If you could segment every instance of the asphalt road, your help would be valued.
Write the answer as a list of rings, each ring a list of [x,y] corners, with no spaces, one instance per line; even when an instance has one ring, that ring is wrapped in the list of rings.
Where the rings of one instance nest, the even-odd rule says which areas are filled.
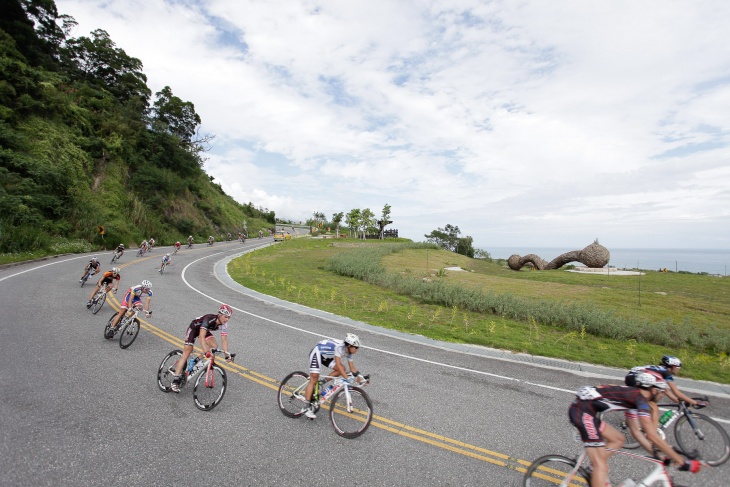
[[[66,256],[0,269],[0,348],[5,366],[0,378],[0,485],[198,485],[202,483],[237,485],[326,485],[343,482],[352,485],[401,486],[520,486],[525,465],[548,452],[575,456],[579,451],[566,415],[572,392],[582,385],[603,382],[583,373],[495,359],[401,338],[322,313],[272,304],[216,275],[228,257],[272,242],[267,238],[182,249],[162,276],[156,273],[164,248],[137,259],[131,250],[121,258],[123,290],[148,278],[153,283],[152,318],[146,319],[139,337],[129,349],[120,350],[117,340],[104,340],[103,327],[122,296],[120,292],[95,316],[84,305],[92,288],[77,283],[89,256]],[[367,433],[352,441],[336,436],[324,410],[315,421],[285,418],[276,406],[276,382],[293,370],[306,370],[309,350],[323,337],[343,337],[348,330],[360,334],[364,345],[354,358],[359,369],[374,376],[368,390],[376,417]],[[228,370],[229,388],[221,404],[211,412],[200,412],[193,404],[191,386],[176,395],[163,393],[156,387],[156,372],[162,358],[172,349],[180,348],[186,327],[194,317],[215,311],[219,302],[229,302],[236,310],[229,323],[231,351],[238,353],[235,365]],[[728,464],[693,475],[672,471],[678,483],[690,486],[727,486]],[[730,399],[711,396],[712,406],[708,413],[726,421],[730,418]],[[107,271],[110,254],[98,255]]]

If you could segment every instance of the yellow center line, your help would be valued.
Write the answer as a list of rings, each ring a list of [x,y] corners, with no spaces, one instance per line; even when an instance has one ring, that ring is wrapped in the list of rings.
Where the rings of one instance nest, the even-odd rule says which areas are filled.
[[[421,429],[374,414],[371,425],[379,429],[472,458],[520,472],[525,473],[531,462],[470,444],[432,432]],[[280,382],[276,379],[268,377],[236,363],[215,362],[226,370],[277,392]],[[141,319],[141,328],[162,339],[180,348],[184,345],[183,340]],[[111,295],[113,303],[109,303],[117,312],[120,308],[119,302]],[[199,354],[203,351],[198,347],[193,347]],[[133,262],[139,262],[141,258]]]

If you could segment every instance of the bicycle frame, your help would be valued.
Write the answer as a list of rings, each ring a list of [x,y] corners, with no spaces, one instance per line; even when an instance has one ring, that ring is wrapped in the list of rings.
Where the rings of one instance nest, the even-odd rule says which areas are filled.
[[[208,373],[215,364],[215,355],[226,353],[221,349],[211,349],[211,357],[207,358],[203,356],[198,355],[199,361],[194,365],[193,372],[187,375],[187,364],[183,370],[183,374],[185,374],[186,378],[183,384],[184,385],[192,381],[205,370],[206,375],[205,384],[206,387],[213,387],[214,383],[209,383],[209,380],[213,381],[213,375]],[[230,354],[231,359],[234,359],[236,354]]]

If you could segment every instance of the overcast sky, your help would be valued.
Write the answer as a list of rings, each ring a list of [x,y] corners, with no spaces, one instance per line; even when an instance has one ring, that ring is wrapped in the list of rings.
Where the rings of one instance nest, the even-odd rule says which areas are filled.
[[[237,201],[275,210],[277,217],[303,221],[317,211],[326,215],[369,207],[378,216],[387,202],[400,235],[420,242],[433,230],[451,223],[473,237],[475,247],[557,247],[575,251],[597,239],[606,247],[730,248],[730,3],[726,1],[612,1],[342,0],[338,1],[210,0],[55,0],[59,10],[80,22],[72,36],[86,36],[97,27],[106,30],[118,47],[142,61],[153,94],[168,84],[176,96],[193,103],[203,122],[201,132],[216,135],[204,169]]]

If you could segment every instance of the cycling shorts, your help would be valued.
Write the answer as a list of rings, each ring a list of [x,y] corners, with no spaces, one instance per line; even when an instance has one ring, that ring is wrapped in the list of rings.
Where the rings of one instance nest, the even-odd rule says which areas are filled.
[[[130,308],[129,304],[130,296],[132,294],[131,292],[127,292],[124,297],[121,303],[120,302],[120,307],[123,308],[129,309]],[[134,307],[137,303],[141,303],[141,298],[135,295],[132,301],[132,307]]]
[[[597,417],[597,413],[592,401],[575,400],[571,405],[569,409],[568,414],[570,421],[578,430],[585,447],[605,447],[605,442],[601,433],[605,430],[605,424]]]
[[[184,345],[189,346],[194,346],[195,341],[198,337],[200,333],[201,328],[192,327],[188,327],[186,332],[184,341]],[[205,339],[207,340],[215,337],[210,331],[206,330]]]
[[[332,358],[322,358],[319,347],[315,346],[312,350],[310,354],[310,368],[309,372],[319,374],[322,366],[329,367],[334,359]]]
[[[102,277],[100,281],[100,285],[110,285],[113,283],[114,279],[113,275],[108,277]]]

